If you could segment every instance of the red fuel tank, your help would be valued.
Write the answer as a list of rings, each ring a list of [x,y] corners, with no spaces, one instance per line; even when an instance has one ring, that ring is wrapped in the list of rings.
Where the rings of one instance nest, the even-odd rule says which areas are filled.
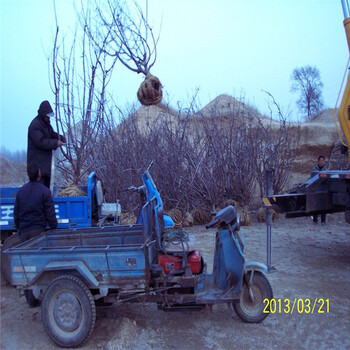
[[[194,274],[198,274],[201,272],[202,268],[202,262],[201,255],[200,251],[196,250],[191,252],[188,254],[188,262],[191,268],[192,273]]]
[[[161,254],[158,258],[158,264],[162,267],[165,274],[169,274],[170,272],[174,273],[178,272],[183,269],[184,269],[182,265],[183,257],[177,256],[170,254],[164,255],[166,254]],[[202,264],[200,251],[196,250],[188,253],[187,260],[193,274],[197,274],[201,272],[202,268]]]

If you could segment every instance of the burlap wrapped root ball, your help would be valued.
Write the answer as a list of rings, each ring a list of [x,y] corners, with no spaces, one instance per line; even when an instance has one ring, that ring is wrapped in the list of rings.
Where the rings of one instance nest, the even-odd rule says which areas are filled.
[[[145,79],[141,84],[138,90],[137,95],[138,99],[142,105],[148,106],[157,104],[161,102],[162,98],[162,85],[159,79],[151,74],[147,74],[146,78]]]
[[[174,223],[175,228],[179,228],[182,227],[183,222],[183,218],[182,213],[180,210],[176,209],[171,209],[167,214],[171,217]]]
[[[87,195],[85,192],[75,185],[70,185],[65,188],[60,190],[57,196],[58,197],[86,197]]]
[[[249,226],[251,222],[251,215],[249,210],[245,208],[237,207],[236,209],[240,216],[240,222],[241,226]]]
[[[266,209],[262,207],[257,211],[257,220],[259,223],[263,223],[266,222]],[[275,221],[279,216],[279,214],[274,210],[272,210],[272,220]]]
[[[238,201],[237,203],[235,200],[231,199],[227,199],[226,201],[222,202],[219,206],[220,209],[222,209],[230,205],[234,206],[235,208],[239,207]]]
[[[194,222],[194,220],[192,214],[190,212],[186,212],[184,215],[183,222],[183,227],[189,227],[193,226]]]
[[[241,207],[239,203],[232,199],[227,199],[227,200],[223,202],[217,207],[215,211],[217,212],[221,210],[230,205],[234,207],[236,211],[240,216],[240,225],[243,226],[249,226],[251,223],[251,214],[249,210],[245,207]]]
[[[195,208],[190,212],[193,218],[193,224],[196,225],[201,225],[209,223],[212,219],[211,213],[208,211],[201,208]]]
[[[132,212],[126,212],[121,214],[121,224],[126,225],[131,225],[136,224],[137,219],[136,215]]]

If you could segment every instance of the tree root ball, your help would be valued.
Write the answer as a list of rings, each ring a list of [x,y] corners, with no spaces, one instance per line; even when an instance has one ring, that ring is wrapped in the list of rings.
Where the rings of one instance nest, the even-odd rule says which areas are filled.
[[[121,218],[121,223],[124,225],[131,225],[136,224],[137,219],[136,215],[132,212],[125,212],[127,213],[122,213]]]
[[[86,197],[87,195],[86,193],[76,186],[74,185],[69,185],[69,186],[65,188],[60,190],[57,196],[58,197]]]
[[[209,223],[212,219],[212,217],[209,211],[207,211],[201,208],[196,208],[191,211],[191,214],[193,218],[193,224],[196,225],[201,225]]]
[[[257,212],[257,220],[259,223],[263,223],[266,222],[266,209],[261,207]],[[277,212],[273,210],[272,213],[272,220],[275,221],[278,217],[279,216]]]
[[[137,95],[138,99],[142,105],[148,106],[157,104],[161,102],[162,98],[162,85],[159,79],[151,74],[147,74],[146,78],[145,79],[141,84],[138,90]]]
[[[183,223],[183,219],[182,212],[180,210],[176,209],[171,209],[167,214],[171,217],[174,222],[174,224],[175,228],[179,228],[182,227]]]
[[[185,227],[189,227],[193,226],[194,222],[194,220],[192,214],[190,212],[186,212],[184,216],[183,222],[183,226]]]
[[[251,222],[251,215],[249,211],[245,209],[237,208],[237,210],[240,216],[240,222],[241,226],[249,226]]]
[[[230,205],[234,206],[235,208],[239,206],[239,205],[235,200],[231,199],[227,199],[218,206],[217,211],[218,211]]]

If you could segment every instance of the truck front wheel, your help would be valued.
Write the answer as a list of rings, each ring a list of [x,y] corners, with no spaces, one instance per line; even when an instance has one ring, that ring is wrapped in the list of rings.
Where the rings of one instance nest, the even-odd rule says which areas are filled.
[[[267,317],[269,313],[269,309],[268,305],[269,301],[273,298],[273,294],[272,289],[268,280],[261,272],[255,271],[251,281],[251,274],[254,272],[250,271],[244,276],[243,283],[241,295],[239,302],[233,303],[233,307],[237,314],[244,322],[251,323],[258,323],[262,321]],[[250,287],[249,286],[249,281],[251,282]]]
[[[53,341],[61,347],[77,347],[86,341],[92,332],[96,318],[96,312],[94,300],[90,291],[86,285],[77,277],[69,275],[64,275],[53,280],[49,285],[43,297],[41,309],[42,318],[45,330]]]

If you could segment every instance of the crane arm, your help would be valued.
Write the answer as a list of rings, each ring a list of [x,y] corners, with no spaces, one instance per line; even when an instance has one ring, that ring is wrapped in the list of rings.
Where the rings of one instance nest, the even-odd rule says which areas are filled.
[[[344,146],[350,146],[350,76],[348,76],[347,82],[339,109],[339,122],[345,138],[346,143],[341,139]],[[345,18],[343,22],[345,30],[349,51],[350,53],[350,25],[349,6],[348,1],[342,0],[343,13]]]

